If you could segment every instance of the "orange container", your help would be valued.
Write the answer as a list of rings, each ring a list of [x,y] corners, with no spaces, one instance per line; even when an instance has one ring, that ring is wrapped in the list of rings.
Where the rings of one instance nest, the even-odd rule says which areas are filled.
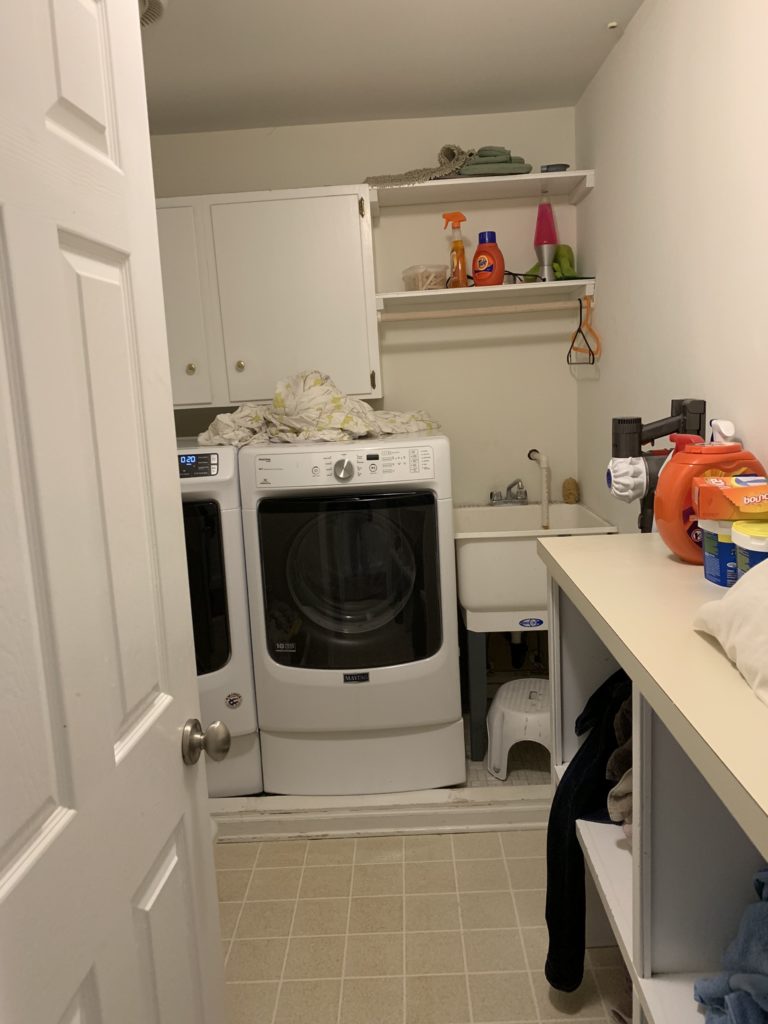
[[[700,532],[692,495],[693,481],[695,477],[765,475],[762,463],[750,452],[745,450],[738,444],[708,444],[691,435],[670,435],[676,450],[660,473],[655,495],[654,516],[659,533],[669,548],[685,562],[703,564]]]

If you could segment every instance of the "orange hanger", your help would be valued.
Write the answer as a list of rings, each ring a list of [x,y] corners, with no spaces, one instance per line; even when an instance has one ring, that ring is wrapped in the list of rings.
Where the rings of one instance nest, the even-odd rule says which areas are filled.
[[[600,336],[591,323],[592,313],[592,296],[585,296],[583,300],[579,298],[579,323],[571,338],[567,358],[568,365],[593,364],[602,356],[602,344]],[[581,360],[571,358],[575,354],[586,356],[588,358]],[[577,344],[578,340],[583,340],[583,344]]]

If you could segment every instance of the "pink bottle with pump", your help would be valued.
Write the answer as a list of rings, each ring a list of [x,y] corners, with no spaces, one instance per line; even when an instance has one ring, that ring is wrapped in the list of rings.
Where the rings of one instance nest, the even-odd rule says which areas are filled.
[[[504,257],[496,242],[496,233],[492,231],[479,232],[479,243],[473,257],[472,266],[472,274],[475,287],[495,285],[499,285],[504,283],[505,268]]]

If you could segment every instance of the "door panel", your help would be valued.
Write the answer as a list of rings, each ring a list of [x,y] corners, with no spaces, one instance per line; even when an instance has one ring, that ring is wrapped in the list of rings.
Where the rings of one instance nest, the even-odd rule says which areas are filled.
[[[201,1006],[199,981],[195,973],[195,962],[197,958],[186,883],[189,874],[183,830],[177,829],[144,880],[133,901],[135,938],[139,953],[141,982],[146,1024],[161,1024],[178,1021],[188,1024],[205,1024]],[[186,926],[191,942],[178,943],[179,922]]]
[[[272,399],[278,379],[314,368],[330,374],[341,391],[350,394],[371,394],[371,367],[368,340],[371,327],[365,253],[357,194],[213,203],[211,211],[230,400]]]
[[[196,212],[194,206],[158,207],[157,215],[173,398],[177,406],[211,403],[212,395],[207,346],[206,327],[203,308],[201,255],[196,227]]]
[[[130,0],[36,0],[8,11],[0,38],[0,556],[0,1018],[4,1024],[131,1024],[148,1018],[145,980],[151,973],[161,1022],[182,1019],[218,1024],[221,970],[204,769],[182,766],[179,735],[185,720],[199,713],[189,609],[136,3]],[[153,939],[137,948],[137,919]]]

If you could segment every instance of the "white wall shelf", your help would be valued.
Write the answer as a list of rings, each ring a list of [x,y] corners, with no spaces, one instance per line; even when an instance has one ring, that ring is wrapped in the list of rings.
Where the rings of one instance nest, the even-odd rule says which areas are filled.
[[[441,204],[449,210],[454,204],[471,201],[491,201],[538,198],[544,196],[565,198],[573,205],[577,205],[594,188],[595,174],[593,170],[558,172],[557,173],[478,177],[464,177],[445,179],[410,185],[379,187],[372,191],[371,201],[374,212],[376,204],[382,207],[434,204]]]
[[[534,282],[474,288],[433,289],[421,291],[406,291],[377,293],[377,303],[380,309],[391,310],[446,305],[456,306],[475,303],[488,304],[495,301],[509,303],[517,300],[527,302],[533,299],[549,300],[574,299],[594,294],[594,280],[587,279],[546,282]]]
[[[562,281],[525,283],[476,288],[462,288],[378,293],[376,297],[379,319],[384,322],[418,319],[471,317],[481,315],[504,315],[576,311],[578,299],[594,295],[595,281],[588,279]]]
[[[620,826],[613,824],[578,820],[576,824],[577,836],[589,868],[593,877],[619,946],[626,961],[631,960],[632,940],[632,855],[630,845]]]

